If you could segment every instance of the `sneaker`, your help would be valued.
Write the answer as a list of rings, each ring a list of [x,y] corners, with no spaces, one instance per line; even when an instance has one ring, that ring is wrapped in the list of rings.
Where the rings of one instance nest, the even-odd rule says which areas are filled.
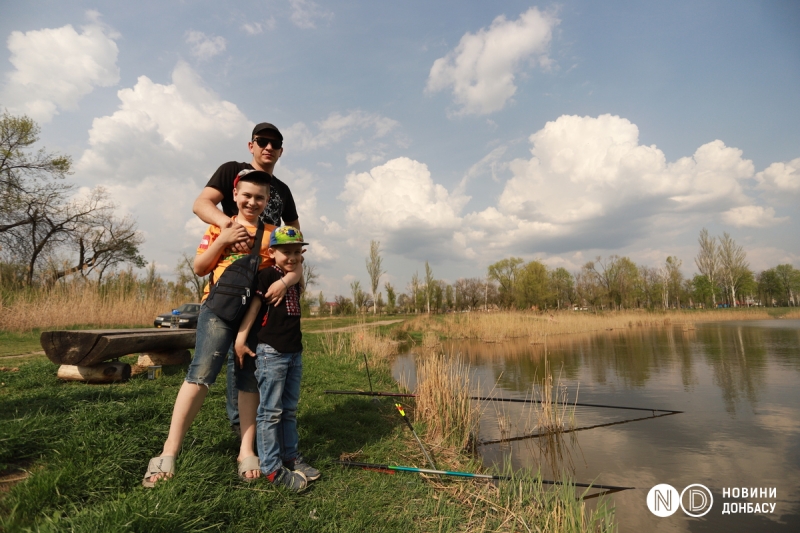
[[[302,473],[308,481],[314,481],[320,478],[321,472],[317,469],[306,463],[301,456],[292,461],[283,464],[289,469],[293,471]]]
[[[282,486],[293,492],[299,492],[303,490],[307,487],[307,480],[305,476],[302,472],[295,472],[283,467],[265,477],[275,486]]]

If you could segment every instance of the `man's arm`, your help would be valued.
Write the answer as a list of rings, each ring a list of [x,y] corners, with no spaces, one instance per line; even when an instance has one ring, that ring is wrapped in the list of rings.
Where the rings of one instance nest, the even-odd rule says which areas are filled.
[[[297,219],[289,223],[288,221],[286,224],[287,226],[291,226],[299,230],[301,229],[299,219]]]
[[[231,225],[231,219],[220,210],[217,206],[223,199],[223,193],[212,187],[205,187],[195,201],[193,205],[193,212],[203,221],[209,224],[224,228]]]
[[[223,193],[212,187],[205,187],[195,201],[193,205],[193,212],[203,221],[223,229],[231,227],[243,227],[222,212],[217,206],[223,200]],[[249,238],[249,233],[234,244],[235,251],[242,253],[250,253],[250,248],[247,242]]]

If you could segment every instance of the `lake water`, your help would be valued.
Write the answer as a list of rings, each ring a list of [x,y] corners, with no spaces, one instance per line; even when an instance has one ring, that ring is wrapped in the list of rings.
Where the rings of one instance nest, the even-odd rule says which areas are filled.
[[[445,354],[462,357],[472,369],[477,394],[530,399],[533,382],[541,381],[546,357],[554,376],[565,388],[571,402],[585,403],[678,410],[684,413],[629,422],[633,418],[653,415],[648,412],[576,406],[573,423],[578,427],[611,422],[624,423],[565,434],[559,447],[545,444],[553,439],[530,439],[479,446],[485,464],[511,462],[514,467],[541,467],[545,479],[556,470],[568,470],[576,481],[637,488],[608,496],[615,505],[619,532],[680,531],[771,532],[800,531],[800,320],[768,320],[702,324],[688,330],[679,326],[656,329],[636,329],[549,340],[546,345],[533,345],[526,339],[497,344],[474,342],[451,342],[444,345]],[[480,441],[489,441],[535,433],[535,415],[529,404],[486,402],[481,421]],[[713,505],[703,517],[692,518],[671,501],[676,513],[661,519],[650,512],[646,502],[649,489],[664,482],[681,492],[691,484],[703,484],[713,495]],[[394,365],[394,375],[414,385],[414,354],[399,356]],[[776,489],[776,497],[723,497],[724,488]],[[747,510],[746,504],[774,504],[774,512],[722,514],[726,503]]]

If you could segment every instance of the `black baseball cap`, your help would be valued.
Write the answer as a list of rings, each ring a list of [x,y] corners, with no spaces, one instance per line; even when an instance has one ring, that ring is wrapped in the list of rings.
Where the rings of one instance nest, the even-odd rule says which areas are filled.
[[[277,136],[278,139],[282,141],[283,137],[277,127],[270,123],[263,122],[256,125],[253,130],[251,137],[254,137],[258,134],[267,132],[272,133]]]

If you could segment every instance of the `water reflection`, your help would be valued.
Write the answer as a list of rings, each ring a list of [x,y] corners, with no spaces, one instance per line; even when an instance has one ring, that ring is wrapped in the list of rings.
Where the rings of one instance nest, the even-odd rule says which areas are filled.
[[[484,461],[501,463],[510,458],[514,466],[541,467],[544,475],[568,469],[578,480],[617,485],[633,485],[639,489],[614,495],[621,531],[800,531],[800,408],[800,319],[698,325],[693,331],[676,328],[615,330],[589,335],[547,339],[541,345],[522,340],[500,344],[458,342],[446,344],[445,353],[459,353],[470,364],[482,387],[477,393],[529,398],[532,384],[541,375],[545,353],[555,370],[563,367],[561,379],[569,385],[572,400],[580,382],[579,402],[649,407],[685,411],[684,414],[584,431],[550,449],[529,440],[481,447]],[[691,483],[703,483],[713,491],[716,505],[707,516],[695,520],[680,513],[661,520],[648,512],[644,502],[648,489],[659,483],[669,483],[680,490]],[[777,487],[779,499],[774,515],[722,515],[722,487]],[[522,406],[510,405],[485,410],[481,425],[482,441],[525,431],[526,414]],[[586,408],[576,410],[576,424],[625,418],[611,411]]]

